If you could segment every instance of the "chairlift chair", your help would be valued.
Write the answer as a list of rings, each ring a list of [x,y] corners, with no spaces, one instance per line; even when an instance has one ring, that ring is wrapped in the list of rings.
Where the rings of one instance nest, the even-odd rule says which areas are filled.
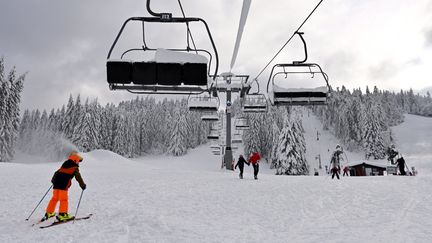
[[[242,138],[240,137],[235,136],[233,137],[231,142],[233,143],[231,144],[239,144],[243,142]]]
[[[216,151],[220,151],[220,148],[216,148],[218,149],[212,149],[212,153],[214,151],[218,152]]]
[[[246,130],[250,129],[249,122],[248,124],[248,119],[244,117],[238,117],[240,118],[236,118],[234,123],[235,125],[235,129],[240,130]]]
[[[215,131],[213,130],[217,131],[221,130],[222,126],[220,121],[215,121],[211,123],[210,126],[210,131]]]
[[[126,90],[133,93],[156,94],[199,94],[209,90],[216,77],[219,63],[217,51],[207,23],[202,18],[188,17],[172,17],[172,13],[155,13],[150,8],[150,0],[147,0],[147,10],[154,17],[131,17],[124,22],[109,51],[107,58],[107,79],[110,89],[115,90]],[[147,46],[145,38],[145,23],[172,24],[176,24],[181,23],[186,25],[188,29],[187,48],[183,49],[171,49],[151,48]],[[132,22],[138,22],[142,24],[143,42],[139,48],[135,48],[123,50],[121,55],[116,57],[112,55],[115,48],[127,24]],[[212,55],[209,51],[202,49],[191,49],[189,46],[189,24],[193,22],[199,22],[203,24],[206,30],[213,49],[213,53],[215,57],[215,62],[214,73],[210,75],[211,69]],[[126,58],[130,53],[135,53],[137,52],[155,52],[155,57],[153,61],[133,60]],[[198,53],[204,53],[209,56],[209,59],[199,54],[192,54],[191,51]]]
[[[210,130],[209,134],[207,136],[208,139],[211,140],[218,140],[220,136],[219,133],[220,135],[220,131],[217,127],[216,128],[217,124],[213,123]]]
[[[211,133],[207,135],[207,139],[212,140],[219,140],[219,134],[217,133]]]
[[[197,96],[189,97],[188,102],[188,107],[190,111],[207,112],[217,112],[219,108],[219,98],[215,97],[205,96],[199,95],[201,96]]]
[[[243,103],[242,110],[245,113],[260,113],[267,112],[267,101],[266,97],[262,94],[246,94],[243,99]]]
[[[305,59],[301,61],[294,61],[293,63],[283,64],[278,64],[274,65],[271,71],[267,85],[267,90],[270,100],[273,105],[280,106],[305,105],[326,105],[327,103],[330,92],[330,88],[327,75],[317,63],[306,63],[307,57],[307,48],[301,32],[296,32],[300,37],[304,45],[305,55]],[[281,82],[280,77],[282,77],[288,81]]]
[[[210,148],[213,150],[220,150],[220,145],[216,144],[212,144],[211,146],[210,144]]]
[[[212,154],[215,155],[221,155],[221,151],[212,151]]]

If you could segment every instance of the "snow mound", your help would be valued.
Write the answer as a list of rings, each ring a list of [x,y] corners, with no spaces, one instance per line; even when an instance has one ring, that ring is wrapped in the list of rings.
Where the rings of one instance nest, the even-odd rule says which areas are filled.
[[[126,158],[111,151],[99,149],[100,150],[96,150],[83,154],[84,159],[90,161],[105,162],[103,161],[110,162],[114,162],[112,161],[119,162],[132,162],[131,160]]]

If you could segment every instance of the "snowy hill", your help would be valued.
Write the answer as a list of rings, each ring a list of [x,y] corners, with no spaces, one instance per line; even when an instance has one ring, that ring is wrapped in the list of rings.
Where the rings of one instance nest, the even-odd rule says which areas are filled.
[[[305,111],[303,114],[303,126],[305,130],[306,150],[306,158],[310,165],[310,174],[312,175],[314,171],[314,168],[319,169],[319,161],[318,157],[322,158],[321,159],[321,163],[322,169],[318,170],[320,175],[325,173],[325,165],[329,165],[332,154],[335,150],[335,146],[341,142],[328,131],[322,131],[322,125],[318,119],[310,112]],[[357,162],[364,160],[364,152],[352,152],[345,150],[345,154],[343,157],[342,166],[348,163]],[[317,141],[317,131],[318,133],[318,139]]]
[[[81,173],[88,186],[83,195],[79,215],[94,214],[90,220],[64,224],[47,229],[41,229],[29,226],[42,216],[49,198],[45,199],[29,222],[24,221],[48,188],[52,174],[60,166],[60,162],[36,164],[0,163],[0,176],[3,185],[0,189],[0,203],[2,210],[0,217],[0,242],[379,242],[383,241],[402,242],[430,242],[432,222],[432,187],[432,175],[423,171],[429,171],[432,163],[430,137],[432,119],[408,115],[405,122],[394,129],[398,147],[407,159],[408,165],[415,164],[421,174],[416,177],[351,177],[333,181],[327,176],[275,176],[264,164],[258,181],[253,180],[252,167],[245,167],[245,180],[239,180],[237,173],[220,169],[220,157],[211,155],[209,146],[201,146],[182,157],[151,156],[130,160],[111,152],[100,150],[84,154],[85,159],[81,166]],[[322,152],[323,164],[328,160],[327,148],[331,151],[337,140],[327,133],[320,130],[320,140],[309,148],[308,158]],[[304,120],[307,141],[316,138],[316,130],[321,127],[313,116]],[[69,193],[69,212],[74,214],[80,193],[79,185],[74,181]],[[362,155],[349,153],[347,157],[351,160],[360,159]]]

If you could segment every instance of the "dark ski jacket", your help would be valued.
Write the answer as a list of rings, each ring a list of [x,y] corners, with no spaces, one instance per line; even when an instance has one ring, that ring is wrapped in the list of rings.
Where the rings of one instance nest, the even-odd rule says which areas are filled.
[[[403,157],[402,157],[397,160],[397,164],[399,168],[399,170],[401,174],[402,175],[406,175],[405,168],[405,161]]]
[[[250,164],[243,158],[245,157],[239,157],[237,164],[235,165],[235,169],[236,169],[238,165],[239,168],[243,168],[245,163],[248,165]]]
[[[81,187],[81,188],[85,187],[85,184],[83,180],[79,171],[79,165],[73,161],[71,160],[66,160],[62,165],[60,169],[55,172],[53,176],[51,181],[53,184],[53,188],[56,189],[64,190],[68,190],[71,185],[71,180],[74,176],[78,182]]]
[[[335,151],[333,154],[333,155],[330,162],[330,168],[334,169],[338,169],[339,171],[340,167],[340,161],[342,158],[341,159],[341,155],[343,152],[341,151]]]

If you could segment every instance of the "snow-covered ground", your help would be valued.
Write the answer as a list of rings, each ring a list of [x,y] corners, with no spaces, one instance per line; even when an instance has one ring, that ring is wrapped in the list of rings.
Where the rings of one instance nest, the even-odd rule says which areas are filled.
[[[0,176],[2,184],[0,188],[0,242],[393,242],[431,242],[432,236],[432,177],[430,173],[422,173],[432,168],[430,136],[432,132],[432,119],[408,115],[405,123],[395,128],[396,144],[407,160],[410,166],[415,164],[420,173],[417,177],[386,176],[382,177],[351,177],[333,181],[327,176],[275,176],[264,164],[258,181],[252,179],[252,167],[246,167],[244,180],[238,180],[237,173],[220,169],[220,157],[212,155],[209,146],[199,147],[183,157],[150,156],[132,160],[128,160],[108,151],[94,151],[84,155],[85,159],[81,166],[81,171],[88,188],[84,193],[80,208],[79,215],[94,214],[90,220],[64,224],[47,229],[41,229],[29,226],[41,217],[49,199],[45,200],[28,223],[25,219],[49,187],[52,174],[61,163],[0,163]],[[322,130],[315,118],[311,116],[303,123],[308,134],[312,134],[315,125],[321,134],[320,139],[310,153],[322,152],[322,162],[326,162],[337,140]],[[74,214],[80,193],[77,183],[73,182],[70,192],[70,212]],[[361,159],[362,154],[347,154],[350,160]],[[424,148],[417,150],[417,143]],[[307,139],[312,139],[313,135],[307,135]]]

